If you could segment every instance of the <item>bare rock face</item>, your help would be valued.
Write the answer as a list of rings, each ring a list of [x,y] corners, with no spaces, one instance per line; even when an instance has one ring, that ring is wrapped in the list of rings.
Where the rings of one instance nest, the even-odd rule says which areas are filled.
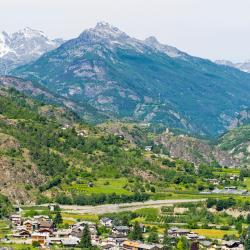
[[[43,54],[56,48],[62,44],[64,40],[60,39],[51,40],[41,31],[34,30],[30,28],[24,28],[24,29],[14,33],[10,34],[3,32],[0,35],[0,73],[5,74],[11,69],[19,65],[23,64],[28,63],[38,58]]]
[[[216,161],[222,166],[240,166],[240,160],[234,157],[228,152],[222,150],[210,144],[206,141],[187,136],[181,135],[175,136],[170,133],[164,133],[156,139],[157,143],[161,144],[168,150],[171,157],[176,158],[181,158],[190,162],[192,162],[197,165],[201,163],[210,163]]]

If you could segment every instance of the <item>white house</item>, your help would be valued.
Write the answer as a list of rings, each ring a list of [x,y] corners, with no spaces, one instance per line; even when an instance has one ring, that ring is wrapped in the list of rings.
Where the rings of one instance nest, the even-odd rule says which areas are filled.
[[[113,225],[113,220],[109,218],[108,218],[104,217],[106,218],[102,218],[101,217],[100,222],[103,226],[111,228]]]

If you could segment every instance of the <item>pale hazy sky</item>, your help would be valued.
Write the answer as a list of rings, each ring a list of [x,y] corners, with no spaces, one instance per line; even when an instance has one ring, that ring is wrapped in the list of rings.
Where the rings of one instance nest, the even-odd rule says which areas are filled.
[[[156,36],[160,42],[175,46],[180,49],[194,55],[214,59],[227,59],[235,61],[250,60],[250,0],[0,0],[0,30],[4,30],[8,32],[13,32],[17,30],[28,26],[32,28],[42,30],[53,38],[56,37],[70,38],[75,37],[85,29],[95,26],[96,22],[101,21],[106,21],[116,26],[130,35],[139,39],[143,39],[151,35]]]

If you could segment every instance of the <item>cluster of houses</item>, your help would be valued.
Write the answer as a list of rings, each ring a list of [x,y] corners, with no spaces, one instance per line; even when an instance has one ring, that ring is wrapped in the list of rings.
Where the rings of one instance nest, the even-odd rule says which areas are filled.
[[[131,229],[127,226],[117,226],[113,225],[113,220],[109,218],[103,218],[101,219],[100,220],[100,224],[107,228],[110,228],[112,233],[105,239],[103,239],[100,245],[102,249],[118,250],[122,249],[127,250],[159,250],[163,249],[163,245],[161,244],[150,244],[148,243],[146,244],[142,242],[138,241],[134,241],[128,240],[128,235]],[[144,225],[141,225],[142,231],[145,232],[145,228]]]
[[[13,233],[11,242],[27,244],[31,244],[34,242],[38,242],[43,247],[47,249],[53,245],[59,245],[65,247],[76,247],[80,242],[85,226],[88,225],[91,237],[92,244],[102,249],[119,250],[160,250],[164,248],[162,244],[145,243],[138,241],[132,241],[127,238],[131,229],[129,226],[114,225],[112,218],[101,218],[98,224],[104,227],[110,232],[108,236],[104,237],[99,236],[96,224],[92,222],[86,221],[78,222],[66,229],[55,229],[53,222],[48,216],[44,215],[35,216],[24,221],[20,214],[10,216]],[[183,229],[176,227],[172,227],[168,229],[168,234],[175,243],[176,238],[183,236],[187,238],[192,245],[192,249],[227,250],[244,250],[243,246],[240,241],[223,241],[219,244],[215,245],[212,241],[208,240],[203,236],[201,236],[187,229]],[[142,232],[146,232],[145,226],[141,225]]]
[[[57,230],[54,226],[53,222],[48,216],[44,215],[35,216],[31,219],[25,220],[22,219],[21,215],[13,215],[10,217],[13,231],[13,242],[17,242],[27,244],[31,244],[34,242],[38,242],[42,246],[47,247],[51,245],[62,245],[65,247],[74,247],[78,245],[82,236],[84,229],[87,223],[91,234],[91,240],[94,245],[98,245],[99,241],[97,234],[97,231],[95,223],[87,221],[78,222],[71,226],[67,229],[61,229]]]
[[[246,190],[240,190],[236,188],[238,187],[232,186],[228,187],[223,188],[225,189],[221,189],[215,188],[214,190],[208,191],[202,191],[199,193],[204,194],[222,194],[239,195],[249,195],[249,192]]]

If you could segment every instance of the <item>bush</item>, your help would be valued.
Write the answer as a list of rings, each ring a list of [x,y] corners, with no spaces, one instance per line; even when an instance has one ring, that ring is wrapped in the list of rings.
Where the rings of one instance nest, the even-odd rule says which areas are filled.
[[[32,246],[38,248],[36,247],[40,247],[40,243],[37,241],[33,241],[32,244]]]

